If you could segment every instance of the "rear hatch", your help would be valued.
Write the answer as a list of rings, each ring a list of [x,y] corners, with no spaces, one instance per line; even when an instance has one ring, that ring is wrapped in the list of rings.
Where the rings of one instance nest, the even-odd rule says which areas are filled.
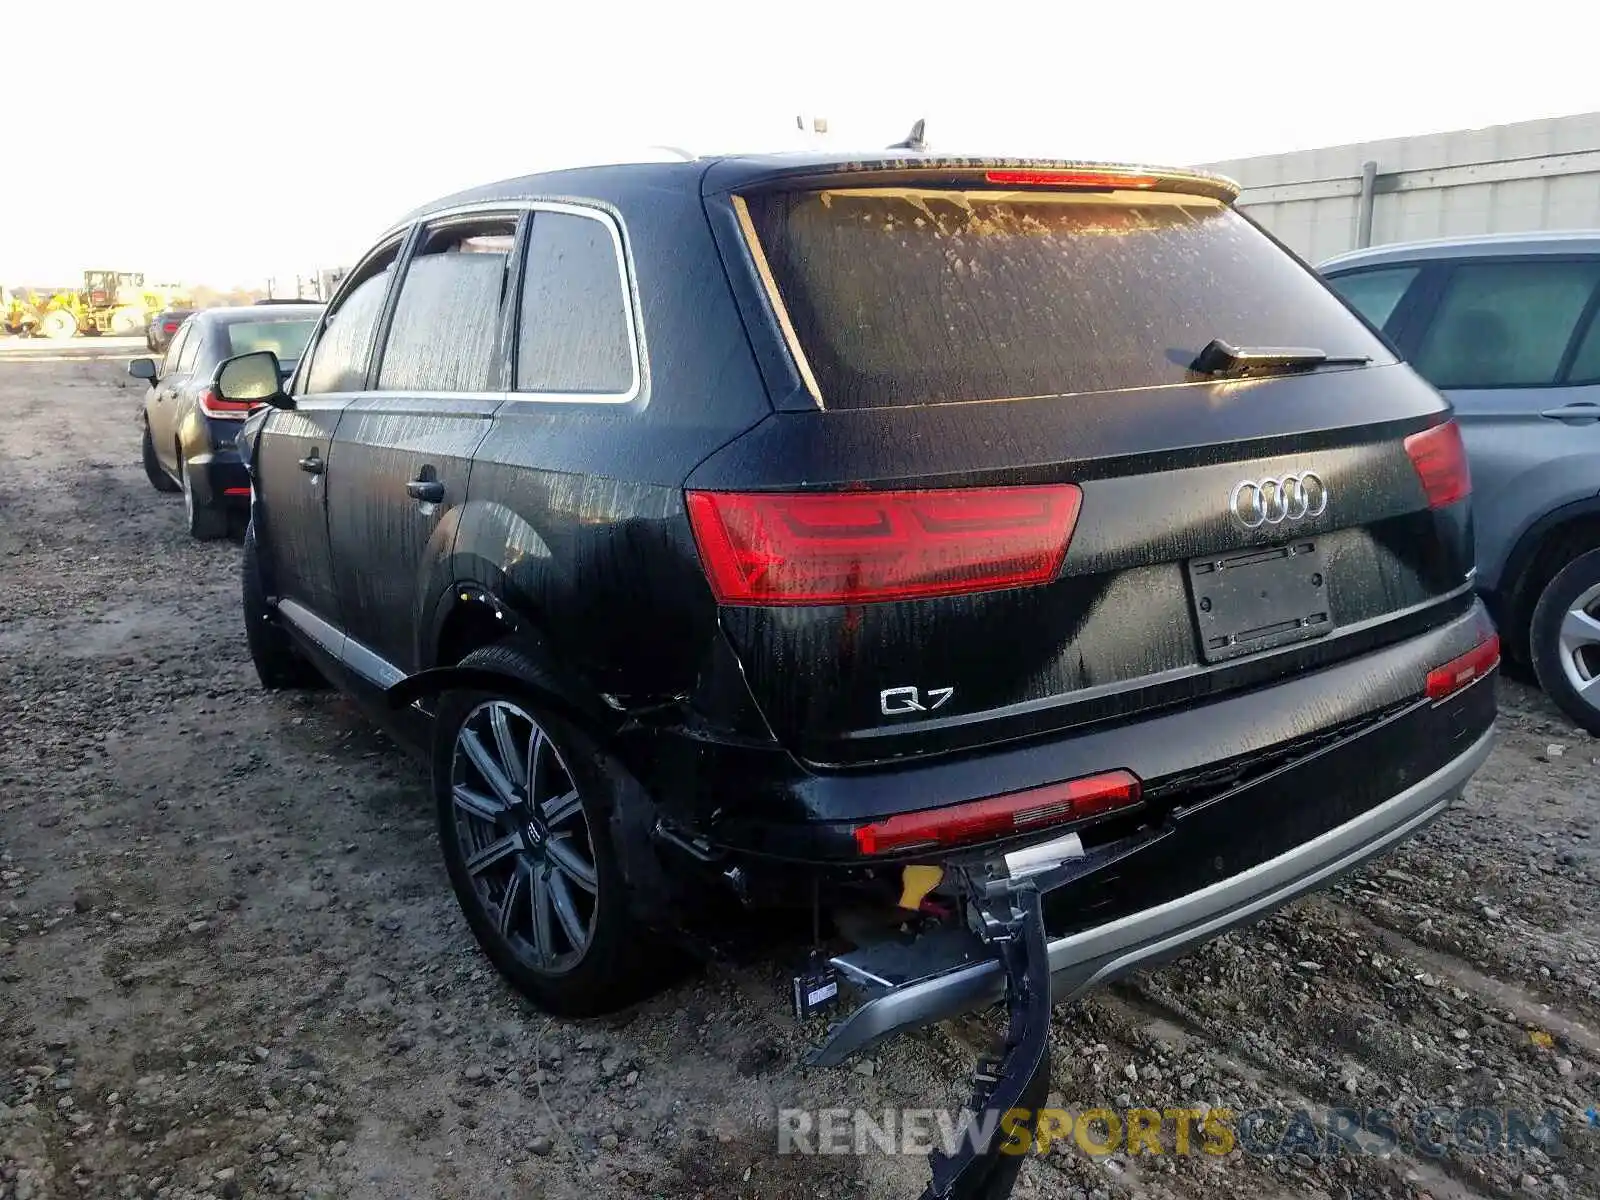
[[[775,737],[811,764],[849,766],[978,747],[1179,705],[1346,658],[1444,621],[1470,603],[1465,464],[1446,404],[1304,266],[1231,207],[1228,184],[1201,176],[1053,164],[892,163],[793,168],[776,160],[725,160],[707,171],[706,202],[779,412],[705,462],[688,481],[690,516],[728,639]],[[1256,364],[1227,347],[1272,350]]]

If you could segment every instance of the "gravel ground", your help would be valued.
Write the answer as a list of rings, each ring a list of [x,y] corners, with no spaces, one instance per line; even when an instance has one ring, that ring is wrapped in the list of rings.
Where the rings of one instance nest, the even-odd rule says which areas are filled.
[[[256,686],[240,633],[237,544],[194,544],[180,531],[180,499],[151,491],[138,465],[138,390],[122,385],[121,359],[139,348],[110,342],[0,343],[0,1138],[0,1198],[162,1196],[916,1196],[926,1176],[921,1160],[897,1154],[804,1159],[774,1155],[777,1107],[951,1105],[965,1097],[965,1074],[996,1025],[988,1015],[902,1037],[852,1069],[808,1072],[798,1062],[810,1036],[787,1015],[784,963],[701,971],[635,1010],[598,1023],[551,1020],[518,1001],[475,951],[446,885],[420,769],[336,695],[265,695]],[[1388,1107],[1403,1125],[1423,1106],[1559,1113],[1560,1146],[1434,1157],[1403,1146],[1385,1157],[1314,1153],[1091,1157],[1067,1146],[1027,1162],[1017,1194],[1057,1197],[1600,1196],[1600,1136],[1584,1115],[1600,1098],[1599,743],[1574,730],[1535,690],[1505,683],[1501,743],[1463,802],[1414,841],[1328,892],[1055,1015],[1056,1098],[1067,1106]]]

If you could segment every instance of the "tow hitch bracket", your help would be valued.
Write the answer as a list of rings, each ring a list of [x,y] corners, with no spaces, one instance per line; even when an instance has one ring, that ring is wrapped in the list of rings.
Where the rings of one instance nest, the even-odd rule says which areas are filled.
[[[930,1158],[932,1180],[921,1200],[1004,1200],[1012,1190],[1050,1086],[1048,1042],[1052,999],[1047,944],[1039,890],[1031,879],[990,881],[972,889],[979,935],[996,950],[1005,978],[1008,1027],[1000,1057],[979,1062],[969,1107],[971,1115],[950,1154],[937,1149]]]

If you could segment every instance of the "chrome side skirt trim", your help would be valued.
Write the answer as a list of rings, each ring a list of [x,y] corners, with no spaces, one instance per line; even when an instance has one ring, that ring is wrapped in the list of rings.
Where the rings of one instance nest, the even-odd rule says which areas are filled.
[[[275,606],[276,613],[290,622],[303,634],[335,659],[341,660],[346,636],[341,630],[321,618],[299,602],[291,599],[279,599]]]
[[[379,689],[386,689],[406,677],[405,673],[361,642],[345,633],[298,602],[291,599],[280,599],[275,606],[277,614],[284,618],[331,657]]]

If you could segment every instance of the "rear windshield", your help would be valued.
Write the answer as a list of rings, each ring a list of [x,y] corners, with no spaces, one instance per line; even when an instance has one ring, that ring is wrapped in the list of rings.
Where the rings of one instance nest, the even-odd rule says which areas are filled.
[[[267,350],[273,351],[281,362],[296,361],[301,357],[315,324],[314,319],[230,323],[226,326],[231,355]]]
[[[1214,337],[1238,346],[1316,348],[1336,357],[1392,358],[1378,340],[1314,276],[1231,208],[1205,197],[1151,193],[1017,193],[852,189],[745,197],[758,239],[827,408],[863,408],[1082,393],[1199,381],[1187,367]]]

